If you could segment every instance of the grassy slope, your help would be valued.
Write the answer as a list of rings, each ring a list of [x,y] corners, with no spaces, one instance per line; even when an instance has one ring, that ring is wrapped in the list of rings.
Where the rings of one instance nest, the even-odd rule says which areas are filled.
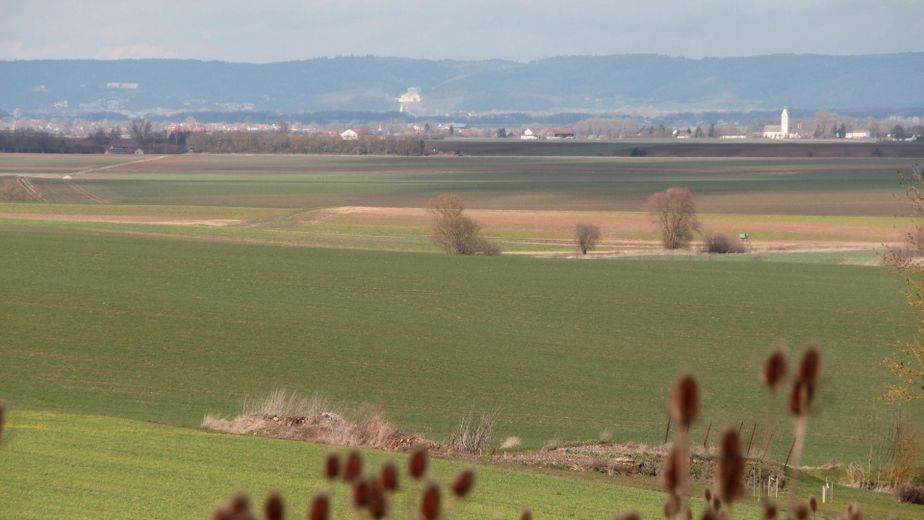
[[[303,249],[11,231],[0,232],[0,284],[4,289],[0,335],[0,392],[18,409],[58,409],[193,425],[208,411],[233,411],[238,398],[279,387],[325,394],[350,403],[382,403],[389,416],[405,427],[440,439],[467,410],[498,410],[501,418],[497,436],[518,435],[534,447],[555,436],[566,440],[593,439],[605,427],[613,430],[617,440],[659,442],[664,428],[663,405],[669,384],[680,369],[691,368],[703,379],[705,416],[719,423],[762,420],[765,398],[756,381],[758,367],[771,342],[784,341],[795,348],[815,339],[823,344],[825,380],[810,430],[809,462],[860,459],[864,450],[857,420],[890,378],[877,363],[890,344],[911,334],[914,322],[898,292],[899,284],[886,270],[862,267],[758,263],[662,262],[568,262],[513,258],[459,258],[427,255]],[[777,453],[788,448],[788,438],[780,438]]]
[[[240,489],[259,499],[271,490],[282,491],[290,508],[290,518],[301,518],[311,495],[327,487],[319,477],[320,462],[327,448],[310,444],[216,434],[108,417],[23,412],[12,414],[10,437],[0,450],[1,517],[5,519],[131,519],[205,518],[219,500]],[[514,518],[522,508],[530,507],[538,518],[606,518],[615,512],[635,508],[648,518],[658,518],[663,494],[643,488],[617,486],[612,479],[598,476],[577,479],[508,467],[479,466],[474,496],[462,508],[456,507],[454,518]],[[898,506],[891,497],[838,488],[836,507],[823,512],[842,511],[848,502],[861,501],[868,518],[885,518],[886,512],[910,519],[918,512],[915,506]],[[446,483],[463,465],[456,462],[435,461],[430,475]],[[340,485],[335,499],[337,518],[350,518],[344,505],[345,489]],[[736,508],[736,519],[758,519],[753,503]],[[390,455],[367,451],[367,466],[373,469]],[[404,510],[406,495],[400,494],[397,509]],[[803,489],[815,488],[817,483],[806,479]],[[703,507],[696,499],[694,508]],[[642,485],[655,486],[651,480]]]

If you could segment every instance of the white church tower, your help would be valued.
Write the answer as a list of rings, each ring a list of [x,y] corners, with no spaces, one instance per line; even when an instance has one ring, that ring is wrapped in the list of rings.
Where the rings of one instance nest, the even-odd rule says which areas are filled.
[[[780,130],[781,138],[785,139],[789,138],[790,131],[789,130],[789,117],[788,108],[784,107],[781,113],[780,120]]]

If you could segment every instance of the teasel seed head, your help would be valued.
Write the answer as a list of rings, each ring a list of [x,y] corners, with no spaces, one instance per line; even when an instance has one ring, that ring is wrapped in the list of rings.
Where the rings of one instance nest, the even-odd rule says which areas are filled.
[[[712,498],[712,494],[710,489],[705,487],[704,492],[704,496],[705,502],[710,503]]]
[[[772,520],[776,518],[778,513],[777,506],[773,503],[768,501],[763,504],[763,520]]]
[[[720,520],[719,515],[715,509],[708,508],[704,510],[701,516],[701,520]]]
[[[782,350],[778,349],[770,354],[766,360],[764,365],[762,374],[764,383],[767,385],[771,392],[775,392],[778,387],[786,376],[787,368],[786,356]]]
[[[325,476],[328,480],[332,480],[336,479],[339,475],[340,471],[340,459],[338,454],[333,452],[327,454],[325,461]]]
[[[346,482],[355,482],[360,476],[362,472],[362,455],[356,450],[351,450],[347,456],[345,466],[343,472],[343,477]]]
[[[799,504],[796,508],[795,514],[798,520],[807,520],[810,515],[809,507],[804,504]]]
[[[243,494],[237,494],[232,500],[230,509],[233,517],[244,517],[250,515],[250,503],[248,497]]]
[[[423,478],[426,472],[428,461],[427,450],[425,446],[420,446],[415,449],[410,458],[409,463],[409,474],[415,479],[419,480]]]
[[[533,517],[530,510],[524,510],[521,515],[520,520],[531,520],[534,518]]]
[[[282,520],[284,513],[284,505],[281,496],[277,493],[272,493],[267,498],[264,504],[264,515],[266,520]]]
[[[699,406],[699,394],[697,381],[693,375],[688,373],[680,376],[676,382],[671,394],[671,412],[674,419],[688,430],[697,417]]]
[[[732,428],[727,428],[722,435],[720,446],[720,452],[715,474],[715,486],[718,497],[728,504],[732,503],[744,494],[744,460],[741,454],[740,441],[737,431]]]
[[[438,486],[435,484],[430,484],[425,490],[422,499],[420,509],[421,517],[425,520],[436,520],[440,515],[441,505],[440,500],[440,492]]]
[[[452,486],[452,490],[455,495],[460,498],[465,498],[470,492],[474,484],[475,478],[474,470],[463,470],[457,477]]]
[[[816,346],[809,346],[803,354],[793,383],[789,401],[790,411],[797,416],[804,416],[809,410],[814,394],[820,371],[820,354]]]
[[[818,507],[818,503],[816,498],[815,496],[811,496],[809,500],[809,506],[813,514],[817,512]]]
[[[362,508],[368,505],[369,501],[369,487],[367,482],[362,479],[356,479],[353,483],[352,495],[354,507]]]
[[[641,515],[636,511],[631,511],[621,515],[617,515],[613,520],[641,520]]]
[[[682,459],[683,455],[679,446],[675,444],[671,446],[667,457],[665,458],[664,465],[662,472],[662,484],[665,491],[672,495],[676,495],[680,493],[683,480],[682,469],[684,466]]]
[[[226,508],[221,508],[215,511],[214,511],[211,517],[211,520],[233,520],[233,517],[230,511]]]
[[[792,414],[799,417],[806,415],[809,409],[813,393],[813,388],[807,383],[801,379],[793,380],[791,392],[789,398],[789,407]]]
[[[371,517],[378,520],[384,518],[387,514],[387,501],[385,491],[381,482],[377,479],[369,479],[368,486],[369,493],[368,496],[368,509]]]
[[[308,520],[329,520],[330,512],[330,498],[326,495],[322,494],[314,497],[309,510]]]
[[[810,345],[803,354],[799,366],[798,378],[807,381],[811,386],[816,386],[820,370],[820,354],[816,345]]]
[[[398,488],[398,483],[399,479],[397,466],[391,461],[386,461],[382,467],[381,472],[381,481],[384,489],[388,491],[396,491]]]

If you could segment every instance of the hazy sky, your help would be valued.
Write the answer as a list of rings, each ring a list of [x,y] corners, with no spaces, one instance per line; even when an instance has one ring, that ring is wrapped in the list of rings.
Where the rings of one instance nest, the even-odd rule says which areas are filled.
[[[225,0],[221,1],[131,0],[0,0],[0,59],[77,58],[135,58],[168,57],[257,62],[280,61],[349,54],[462,59],[499,58],[525,60],[568,54],[656,53],[687,57],[752,55],[784,52],[846,54],[924,51],[924,0],[555,0],[506,1],[502,0]]]

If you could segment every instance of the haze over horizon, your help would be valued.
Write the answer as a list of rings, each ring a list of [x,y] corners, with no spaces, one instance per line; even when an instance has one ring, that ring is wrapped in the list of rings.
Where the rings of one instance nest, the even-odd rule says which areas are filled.
[[[676,0],[640,5],[634,2],[584,1],[580,9],[545,0],[497,2],[486,0],[435,3],[421,0],[323,0],[304,2],[285,0],[262,4],[233,0],[216,4],[167,0],[157,3],[130,1],[92,0],[78,4],[43,0],[28,2],[0,0],[0,60],[65,59],[177,58],[262,63],[348,55],[365,55],[464,60],[502,59],[525,61],[565,55],[655,54],[693,58],[747,56],[786,53],[850,55],[924,51],[924,41],[914,36],[924,31],[924,3],[911,0],[885,0],[873,3],[856,0],[819,0],[810,4],[793,0],[742,2],[730,0],[711,0],[694,4]]]

